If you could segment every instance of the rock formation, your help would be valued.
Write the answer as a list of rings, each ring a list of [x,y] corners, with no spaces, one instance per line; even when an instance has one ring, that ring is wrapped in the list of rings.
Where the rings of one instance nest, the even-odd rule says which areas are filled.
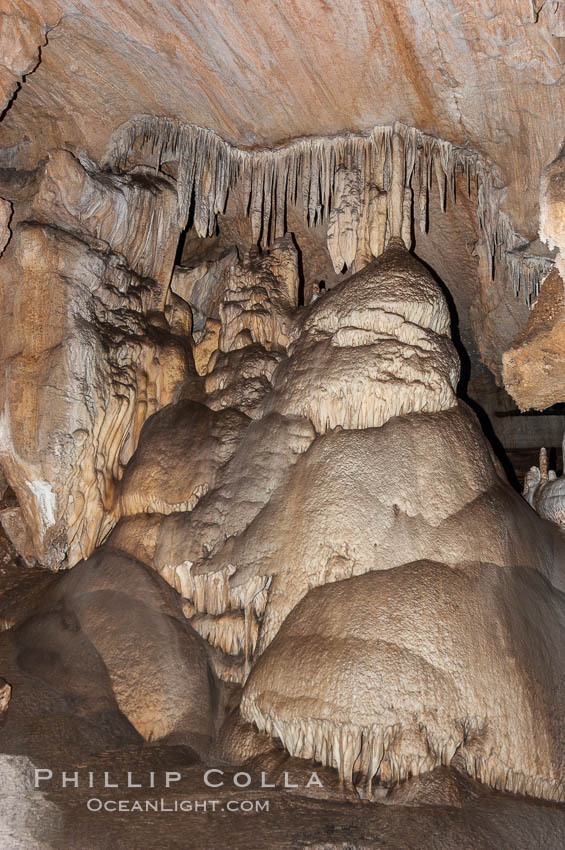
[[[207,407],[190,401],[184,401],[169,405],[147,421],[140,435],[138,447],[126,469],[121,482],[118,512],[121,516],[149,513],[171,514],[175,512],[190,511],[210,489],[214,489],[220,469],[234,454],[248,421],[247,417],[231,409],[215,414]]]
[[[546,279],[538,299],[523,330],[514,340],[511,348],[503,353],[503,374],[505,385],[521,409],[545,409],[565,398],[565,390],[561,368],[565,310],[564,282],[559,273],[555,269]]]
[[[0,74],[0,109],[3,113],[17,93],[25,77],[33,72],[39,63],[41,47],[45,44],[45,27],[32,16],[28,17],[22,15],[9,13],[3,10],[0,14],[0,39],[1,51]]]
[[[287,492],[278,493],[242,537],[229,539],[227,556],[221,550],[214,560],[215,569],[231,563],[239,567],[229,582],[242,589],[254,577],[274,574],[259,635],[260,659],[246,684],[241,708],[243,717],[282,741],[290,754],[336,766],[346,783],[359,773],[370,799],[372,778],[400,780],[451,762],[456,753],[470,774],[493,787],[555,799],[563,799],[563,757],[556,718],[561,715],[562,673],[546,656],[544,630],[551,630],[553,646],[563,640],[562,567],[565,542],[557,537],[543,555],[536,547],[531,514],[500,479],[479,430],[463,409],[447,410],[399,417],[390,400],[389,423],[356,421],[319,439],[297,463]],[[403,305],[395,273],[407,284],[411,277],[400,257],[387,250],[377,268]],[[479,516],[493,510],[508,523],[526,526],[510,535],[494,521],[480,522]],[[508,630],[503,645],[512,647],[512,663],[495,647],[498,640],[481,629]],[[362,306],[356,275],[347,284],[358,312]],[[373,272],[373,304],[379,305],[383,284]],[[528,645],[521,645],[525,621],[530,623]],[[519,680],[508,678],[519,657]],[[321,304],[331,316],[331,294]],[[303,358],[307,375],[313,358]],[[524,599],[522,611],[513,600]],[[366,279],[370,266],[357,277]],[[346,408],[359,409],[354,400]]]
[[[38,562],[54,567],[86,557],[110,529],[120,476],[136,445],[143,421],[154,411],[172,401],[176,390],[190,372],[190,353],[184,340],[171,333],[163,309],[176,246],[170,215],[175,209],[174,196],[165,181],[146,178],[117,180],[94,172],[91,162],[86,167],[64,150],[48,160],[28,207],[20,210],[2,269],[2,311],[11,321],[2,338],[0,356],[3,374],[1,463],[18,497],[23,521],[31,539],[30,551]],[[143,228],[148,216],[154,223],[145,234]]]
[[[301,415],[311,420],[318,434],[336,428],[364,428],[380,426],[392,416],[419,410],[432,411],[446,409],[455,404],[455,390],[459,376],[457,358],[448,338],[449,314],[441,293],[411,260],[401,245],[392,244],[378,260],[313,304],[303,324],[302,332],[294,344],[288,362],[279,366],[275,379],[275,391],[265,406],[286,414]]]
[[[242,717],[283,742],[290,754],[337,767],[343,779],[365,782],[363,794],[371,798],[371,782],[401,781],[457,758],[469,775],[502,790],[561,800],[563,766],[556,718],[560,715],[561,674],[543,655],[545,627],[559,643],[563,613],[560,594],[565,584],[560,563],[565,542],[539,519],[503,479],[473,415],[456,401],[457,359],[449,343],[449,316],[441,290],[399,243],[392,243],[381,257],[295,317],[295,338],[272,376],[273,387],[264,394],[264,415],[252,424],[197,505],[168,516],[122,518],[109,541],[150,563],[185,598],[184,610],[198,632],[215,648],[214,664],[220,678],[244,683]],[[546,690],[534,686],[528,666],[514,681],[504,672],[516,663],[496,649],[497,669],[488,660],[503,627],[513,659],[531,657]],[[345,345],[356,371],[349,374],[337,351],[321,365],[303,345],[316,333]],[[123,478],[126,493],[131,474],[140,476],[140,492],[149,493],[150,470],[168,462],[142,435],[141,447],[147,451],[146,473],[134,457]],[[305,441],[292,458],[281,451],[292,432],[273,427],[279,423],[301,423]],[[364,357],[382,364],[389,345],[394,352],[387,371],[372,376],[363,370]],[[538,644],[525,649],[520,628],[526,620],[539,630]],[[424,382],[410,360],[427,357]],[[269,466],[261,464],[261,436],[269,442]],[[363,398],[379,399],[378,415],[363,407]],[[281,466],[276,479],[273,450],[278,443]],[[156,435],[165,410],[148,422]],[[505,615],[493,600],[501,597],[509,607]],[[230,507],[253,493],[252,504]],[[287,398],[304,398],[303,404],[281,404]],[[223,310],[221,338],[231,314]],[[244,350],[260,347],[250,336]],[[435,381],[448,389],[436,396]],[[511,599],[525,599],[523,612]],[[404,702],[416,689],[418,702]],[[414,623],[417,608],[425,620]],[[362,693],[374,693],[365,706]],[[432,624],[443,623],[437,636]],[[358,398],[350,389],[358,381]],[[252,455],[255,465],[242,467]]]
[[[367,135],[302,140],[279,149],[251,153],[228,144],[216,134],[204,128],[149,116],[142,116],[120,128],[109,147],[107,161],[110,166],[124,166],[132,156],[159,168],[163,162],[178,161],[177,184],[179,225],[185,226],[192,211],[194,228],[201,238],[214,233],[217,215],[225,210],[228,194],[240,183],[244,184],[254,241],[266,247],[285,232],[284,223],[290,206],[300,203],[306,224],[311,227],[328,219],[327,246],[336,272],[379,254],[390,236],[410,235],[412,213],[412,182],[417,185],[420,229],[427,230],[432,181],[436,182],[443,211],[446,207],[447,192],[454,202],[457,172],[465,174],[468,194],[475,186],[477,219],[491,270],[497,258],[504,257],[526,241],[515,233],[508,217],[500,210],[496,168],[477,153],[399,123],[389,126],[377,126]],[[515,255],[507,261],[515,290],[527,282],[526,298],[539,288],[540,269],[526,256]],[[400,195],[396,209],[394,197],[395,173]]]
[[[469,774],[495,788],[560,800],[564,799],[563,758],[559,728],[564,687],[562,670],[545,651],[546,640],[560,647],[564,638],[562,601],[536,570],[471,563],[452,568],[435,562],[421,561],[332,583],[311,590],[289,616],[247,681],[241,709],[243,716],[282,741],[290,754],[336,766],[344,782],[351,784],[355,773],[363,795],[370,799],[373,777],[398,782],[450,763],[456,755]],[[529,671],[516,664],[517,658],[532,659]]]
[[[9,226],[12,214],[12,209],[10,201],[0,200],[0,254],[3,252],[10,239],[11,233]]]
[[[0,687],[0,712],[3,713],[7,711],[8,707],[11,697],[12,689],[9,683],[4,681],[4,683]]]
[[[548,459],[546,449],[542,447],[540,454],[539,467],[531,467],[525,478],[523,495],[526,500],[543,518],[560,525],[565,525],[565,480],[563,476],[558,477],[555,471],[548,469]]]
[[[565,398],[561,365],[564,305],[564,289],[565,265],[562,255],[565,245],[565,163],[562,149],[558,156],[545,168],[540,181],[540,208],[539,231],[540,239],[552,249],[559,249],[555,258],[555,270],[547,276],[540,296],[537,301],[527,324],[503,356],[503,377],[506,387],[522,409],[534,408],[543,409]]]
[[[9,675],[14,694],[1,732],[14,748],[25,746],[30,755],[42,757],[41,735],[56,735],[67,749],[68,757],[103,747],[165,738],[178,742],[187,742],[198,751],[207,754],[213,742],[218,702],[217,688],[205,643],[186,622],[177,595],[146,566],[112,549],[101,548],[89,559],[61,577],[43,596],[36,598],[25,620],[0,636],[0,653],[3,672]]]
[[[167,3],[10,0],[0,15],[0,843],[8,848],[186,847],[283,848],[345,849],[491,847],[562,849],[565,844],[565,477],[562,473],[564,420],[565,150],[563,139],[565,4],[558,2],[395,0],[274,3]]]

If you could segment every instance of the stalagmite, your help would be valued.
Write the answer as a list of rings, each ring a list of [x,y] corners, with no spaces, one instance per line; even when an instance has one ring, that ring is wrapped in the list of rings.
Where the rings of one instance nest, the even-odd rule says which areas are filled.
[[[291,238],[287,235],[277,242],[269,252],[261,255],[251,251],[240,263],[234,263],[226,272],[223,298],[219,308],[221,327],[219,342],[219,351],[228,352],[256,343],[268,350],[285,350],[295,338],[295,310],[298,305],[299,278],[297,253]]]
[[[253,418],[259,418],[262,414],[263,401],[272,388],[274,373],[283,356],[280,352],[268,350],[258,343],[251,340],[249,344],[225,353],[218,350],[208,364],[209,368],[205,381],[208,405],[215,410],[234,408]]]
[[[532,545],[535,516],[519,498],[499,489],[499,479],[488,456],[478,425],[455,401],[454,389],[458,376],[456,355],[449,341],[450,318],[444,295],[427,272],[394,241],[378,260],[313,303],[303,316],[299,336],[272,375],[273,389],[265,396],[264,409],[306,416],[321,436],[298,462],[284,490],[279,491],[249,526],[220,543],[211,537],[210,552],[201,561],[202,574],[214,575],[236,567],[229,580],[230,587],[246,588],[253,580],[272,575],[268,604],[261,624],[258,652],[269,645],[288,613],[312,586],[344,579],[372,569],[384,569],[416,556],[438,557],[451,565],[478,556],[506,567],[518,562],[545,572],[552,558]],[[498,512],[512,518],[512,531],[490,537],[479,532]],[[204,502],[183,526],[185,545],[190,545],[198,512],[207,510]],[[445,445],[453,457],[470,459],[470,465],[445,463]],[[389,496],[380,482],[399,480]],[[372,373],[366,365],[373,353],[379,365]],[[342,503],[352,508],[343,528]],[[552,580],[559,581],[558,569],[551,567]],[[417,487],[412,473],[420,469]],[[421,478],[425,467],[430,477]]]
[[[548,454],[546,448],[540,448],[539,467],[531,467],[525,477],[523,495],[526,500],[540,516],[560,526],[565,526],[565,476],[557,476],[555,470],[549,468]],[[565,436],[562,444],[565,444]]]
[[[565,475],[561,473],[565,414],[565,145],[560,124],[565,104],[565,0],[295,0],[291,3],[250,0],[6,0],[0,12],[0,848],[275,850],[455,850],[565,850]]]
[[[148,421],[141,432],[137,448],[121,481],[117,514],[123,516],[145,513],[169,514],[175,512],[192,510],[207,492],[215,486],[221,466],[233,455],[249,420],[244,414],[229,410],[214,413],[207,407],[188,400],[169,405]]]
[[[458,378],[458,362],[448,336],[449,320],[443,297],[429,278],[401,247],[402,239],[393,236],[388,248],[376,261],[313,304],[305,321],[303,332],[293,345],[290,360],[282,362],[276,373],[273,393],[265,401],[265,409],[308,417],[319,434],[337,427],[350,428],[379,427],[391,417],[424,409],[428,411],[447,409],[455,403],[454,391]],[[402,210],[404,189],[400,186],[398,204]],[[396,285],[403,264],[402,286]],[[398,217],[395,227],[402,227]]]
[[[457,751],[469,775],[494,788],[560,801],[565,799],[563,773],[565,754],[555,718],[561,715],[564,683],[563,673],[546,654],[546,635],[560,653],[565,642],[559,597],[538,573],[471,562],[454,569],[438,563],[421,561],[333,583],[309,591],[281,626],[279,633],[255,666],[247,682],[241,706],[242,716],[272,737],[278,738],[291,755],[335,766],[346,786],[358,781],[360,794],[370,799],[372,781],[400,782],[441,765],[450,765]],[[515,653],[534,660],[534,667],[515,665]],[[524,622],[530,625],[525,637]]]

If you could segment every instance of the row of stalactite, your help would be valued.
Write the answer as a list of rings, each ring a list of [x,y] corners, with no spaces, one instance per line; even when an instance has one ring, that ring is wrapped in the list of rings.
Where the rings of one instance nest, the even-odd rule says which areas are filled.
[[[178,161],[177,183],[179,226],[183,230],[189,221],[201,238],[216,232],[216,217],[225,210],[229,191],[239,184],[244,186],[254,239],[264,248],[285,233],[288,206],[301,206],[308,227],[328,223],[328,248],[336,271],[358,266],[383,250],[390,237],[397,236],[409,243],[413,223],[425,232],[428,227],[431,189],[436,182],[441,206],[445,211],[448,195],[455,203],[457,173],[464,175],[468,195],[475,198],[478,224],[493,273],[496,260],[505,260],[515,292],[522,291],[527,301],[539,292],[540,281],[550,268],[548,262],[519,251],[527,242],[515,233],[509,219],[500,209],[493,168],[480,154],[399,123],[392,126],[376,126],[369,134],[299,139],[283,147],[251,151],[239,149],[208,129],[163,117],[141,116],[120,127],[113,137],[107,162],[110,167],[123,167],[137,148],[145,163],[159,169],[164,162]]]

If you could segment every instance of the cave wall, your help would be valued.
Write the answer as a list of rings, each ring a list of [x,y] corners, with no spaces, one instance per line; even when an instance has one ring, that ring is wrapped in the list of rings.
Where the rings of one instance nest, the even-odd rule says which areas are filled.
[[[248,6],[237,16],[218,1],[199,11],[167,1],[158,14],[145,9],[151,30],[141,25],[140,9],[123,1],[111,10],[86,2],[36,3],[14,0],[1,15],[3,117],[0,156],[4,309],[14,322],[4,341],[5,394],[3,466],[13,469],[16,456],[28,471],[14,485],[37,552],[74,550],[71,562],[102,539],[115,520],[116,487],[145,418],[180,392],[178,386],[205,372],[219,342],[221,305],[234,263],[290,232],[297,252],[297,297],[303,305],[336,286],[382,251],[400,214],[405,240],[446,289],[463,368],[459,391],[475,405],[492,437],[508,450],[534,450],[540,442],[557,447],[562,395],[559,361],[560,284],[548,283],[532,314],[539,290],[553,264],[558,203],[560,166],[546,171],[541,233],[549,247],[538,240],[539,174],[559,151],[560,123],[547,118],[562,110],[562,15],[558,4],[505,2],[486,4],[418,2],[351,7],[337,4],[293,8],[293,16]],[[68,436],[101,433],[102,448],[85,461],[80,486],[98,505],[91,518],[77,495],[70,530],[58,529],[69,495],[30,495],[28,481],[49,482],[43,460],[61,479],[82,463]],[[402,136],[404,194],[392,199],[393,139]],[[52,405],[51,394],[57,398],[57,437],[38,411]],[[551,409],[547,415],[517,421],[518,409]],[[91,399],[81,414],[78,387],[88,383]],[[34,313],[31,302],[41,302],[51,294],[49,309]],[[109,374],[118,367],[131,373],[125,384]],[[110,413],[122,393],[129,399],[121,413]],[[35,414],[23,417],[32,393]],[[331,32],[332,56],[321,47]],[[163,360],[171,376],[153,370]],[[116,315],[127,309],[126,329]],[[42,520],[30,520],[42,503]]]

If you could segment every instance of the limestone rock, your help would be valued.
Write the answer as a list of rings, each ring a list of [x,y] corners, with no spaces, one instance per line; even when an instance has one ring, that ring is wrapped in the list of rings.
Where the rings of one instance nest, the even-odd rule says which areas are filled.
[[[178,511],[190,511],[207,492],[216,486],[221,466],[227,462],[234,453],[249,421],[247,417],[231,410],[215,413],[205,406],[189,401],[181,401],[166,407],[148,419],[141,432],[137,448],[124,473],[121,483],[118,511],[121,516],[143,513],[169,514]]]
[[[555,259],[555,269],[546,277],[532,312],[526,325],[503,356],[503,375],[504,385],[523,411],[529,408],[543,409],[565,400],[565,389],[562,366],[562,354],[564,342],[564,322],[565,308],[564,297],[565,261],[562,256],[565,249],[565,157],[563,147],[557,157],[543,170],[540,182],[540,202],[539,237],[552,249],[559,249]]]
[[[0,677],[0,713],[5,713],[8,708],[12,694],[12,689],[11,685]]]
[[[40,847],[50,850],[55,850],[58,840],[54,837],[61,828],[63,818],[56,804],[48,798],[48,794],[34,788],[33,779],[35,770],[40,769],[41,759],[33,760],[26,756],[14,754],[1,754],[0,759],[0,768],[3,778],[2,789],[0,793],[0,840],[4,846],[20,850],[35,850]]]
[[[293,43],[281,53],[289,24],[261,8],[243,30],[234,25],[246,12],[238,3],[231,19],[213,6],[199,26],[191,16],[182,16],[183,4],[175,0],[171,17],[157,19],[149,32],[143,22],[151,16],[151,5],[145,1],[134,15],[127,6],[118,17],[106,6],[88,10],[76,3],[68,7],[59,0],[39,8],[25,2],[31,14],[57,29],[43,53],[43,62],[27,83],[31,92],[7,115],[6,146],[16,144],[26,132],[32,142],[25,154],[37,160],[46,147],[88,144],[93,157],[100,156],[107,141],[108,127],[114,128],[128,117],[149,112],[179,117],[215,129],[244,147],[278,144],[281,140],[346,130],[356,132],[400,116],[439,135],[485,150],[490,159],[505,165],[509,209],[524,222],[533,223],[537,205],[536,183],[543,164],[548,161],[560,140],[561,126],[550,118],[563,112],[559,42],[550,35],[556,24],[548,1],[542,15],[533,16],[529,1],[511,8],[506,0],[499,0],[488,12],[465,0],[448,9],[438,0],[427,3],[428,15],[417,16],[411,3],[401,0],[392,19],[389,4],[379,1],[370,15],[364,8],[335,8],[321,20],[304,0],[299,3],[293,23]],[[422,89],[419,74],[399,73],[409,55],[415,68],[425,69],[428,85]],[[324,50],[312,35],[314,28],[333,49]],[[517,98],[518,110],[504,109],[510,97]],[[256,63],[258,40],[262,45],[262,63]],[[217,38],[234,49],[219,51]],[[338,30],[349,38],[335,38]],[[252,121],[248,104],[254,104]],[[61,14],[71,7],[74,14]]]
[[[299,282],[296,250],[289,235],[278,242],[272,250],[262,255],[249,255],[242,262],[231,267],[227,280],[227,285],[220,311],[222,327],[219,346],[221,351],[227,352],[244,346],[252,342],[259,343],[268,349],[285,350],[294,338],[295,319],[294,311],[298,305]]]
[[[29,75],[39,62],[39,48],[44,42],[42,27],[32,20],[19,15],[2,12],[0,16],[0,43],[2,47],[2,59],[1,64],[19,76]]]
[[[50,153],[32,204],[32,214],[35,219],[82,236],[101,240],[116,254],[123,256],[128,267],[141,277],[154,279],[158,285],[151,290],[152,309],[163,309],[173,267],[178,241],[176,195],[166,179],[136,175],[102,174],[90,160],[82,163],[68,151],[57,150]]]
[[[153,561],[162,523],[165,517],[160,514],[137,514],[120,518],[106,540],[106,545],[125,552],[131,555],[137,560],[149,565],[153,565]]]
[[[432,411],[446,409],[454,404],[459,372],[458,360],[449,337],[449,316],[444,297],[431,278],[403,248],[391,243],[387,251],[371,264],[312,305],[304,321],[301,335],[292,347],[289,360],[281,365],[274,378],[274,392],[265,402],[265,409],[309,417],[318,434],[339,426],[345,428],[378,427],[393,416],[420,410]]]
[[[190,304],[193,315],[193,331],[196,337],[204,331],[207,320],[218,320],[218,305],[222,298],[226,284],[225,277],[227,271],[237,260],[237,249],[232,249],[227,251],[216,260],[207,260],[190,268],[176,265],[171,282],[171,290]]]
[[[564,483],[541,462],[529,472],[525,499],[510,487],[471,410],[457,399],[460,342],[469,356],[459,391],[479,400],[478,383],[505,383],[523,408],[563,402],[563,287],[557,272],[541,284],[554,259],[536,241],[539,173],[559,148],[563,107],[564,2],[376,0],[371,4],[293,2],[291,15],[276,4],[168,1],[162,14],[147,0],[94,3],[83,0],[17,0],[0,13],[0,435],[0,493],[12,486],[0,520],[18,551],[0,549],[0,712],[1,744],[0,845],[68,847],[187,845],[181,818],[164,815],[154,836],[145,817],[89,816],[86,787],[59,813],[31,790],[25,774],[36,764],[151,770],[182,765],[178,798],[201,800],[202,768],[219,765],[226,779],[219,818],[191,819],[193,846],[303,846],[340,850],[386,846],[564,847],[565,823],[562,808],[539,801],[564,799]],[[564,153],[541,176],[541,237],[564,253]],[[223,802],[252,794],[229,787],[241,763],[256,776],[270,768],[278,786],[256,796],[272,800],[278,817],[237,819]],[[324,787],[302,788],[317,761]],[[280,787],[289,769],[301,787]],[[358,806],[353,782],[373,806]]]
[[[12,215],[12,206],[10,202],[2,199],[0,199],[0,255],[2,254],[11,236],[11,231],[9,226]]]
[[[56,739],[66,728],[68,740],[57,745],[64,747],[68,758],[105,747],[125,746],[166,737],[172,742],[188,744],[201,753],[208,753],[214,742],[218,700],[217,687],[206,644],[186,623],[177,594],[149,568],[123,553],[100,547],[92,558],[59,575],[48,591],[37,601],[35,610],[22,624],[0,636],[0,652],[14,688],[13,705],[6,714],[4,733],[29,753],[44,753],[57,744]],[[35,740],[35,736],[51,727],[55,739],[48,743]]]
[[[525,328],[514,341],[511,348],[503,353],[503,374],[504,386],[516,401],[521,410],[533,409],[544,409],[565,400],[565,378],[562,367],[565,342],[565,304],[564,283],[556,269],[546,279]]]
[[[265,395],[264,411],[279,404],[281,386],[296,380],[296,368],[304,378],[300,396],[313,414],[294,419],[272,412],[253,422],[232,458],[221,472],[216,489],[206,494],[192,512],[151,520],[122,521],[112,534],[112,544],[145,557],[188,601],[201,633],[226,655],[241,654],[250,665],[255,647],[262,653],[273,639],[285,618],[312,587],[374,570],[388,569],[424,557],[452,565],[479,558],[504,567],[531,566],[560,588],[565,586],[557,555],[564,545],[501,478],[476,420],[467,408],[453,404],[458,365],[449,340],[449,316],[444,297],[431,278],[394,241],[375,263],[315,303],[296,318],[301,333],[270,378],[274,388]],[[316,333],[338,334],[348,346],[352,367],[364,361],[365,349],[391,338],[400,357],[396,378],[407,398],[414,398],[416,413],[398,415],[394,394],[382,398],[383,420],[363,420],[355,403],[345,395],[342,408],[348,428],[323,429],[316,417],[324,413],[321,377],[316,394],[316,360],[298,353],[304,338]],[[445,349],[446,363],[436,356],[430,360],[430,380],[442,368],[448,392],[445,408],[432,413],[434,404],[402,370],[402,352],[407,359],[414,344],[420,352],[424,338]],[[223,369],[241,369],[254,348],[249,345],[228,353]],[[205,385],[217,393],[215,371],[223,355],[215,355]],[[335,367],[335,375],[347,389],[351,376]],[[326,382],[334,366],[329,358],[324,362]],[[230,675],[237,679],[248,670],[231,667]],[[292,434],[293,455],[284,448]],[[328,410],[336,409],[335,399],[328,399]],[[326,432],[312,442],[314,430]],[[304,425],[311,419],[310,435]]]
[[[557,477],[555,470],[548,470],[547,451],[543,447],[540,452],[540,466],[530,468],[525,478],[523,495],[526,500],[540,516],[558,525],[565,526],[565,476]]]
[[[219,338],[221,330],[221,323],[218,319],[206,319],[204,328],[200,334],[198,343],[194,345],[193,350],[194,361],[197,372],[201,375],[206,375],[211,358],[214,352],[218,350],[219,344]]]
[[[188,339],[192,332],[193,323],[192,320],[192,312],[188,303],[178,296],[169,288],[167,295],[164,314],[168,327],[173,335]]]
[[[33,540],[28,527],[26,523],[23,510],[19,507],[13,507],[4,509],[0,511],[0,523],[6,535],[16,550],[23,559],[26,564],[31,565],[35,563],[35,553]]]
[[[561,253],[565,248],[565,150],[562,146],[557,157],[542,171],[540,183],[540,210],[539,229],[540,239],[548,244],[551,249],[557,247],[559,251],[555,262],[562,278],[565,279],[565,261]]]
[[[269,578],[252,578],[243,592],[230,590],[228,580],[232,570],[228,567],[206,573],[208,555],[222,548],[225,540],[240,533],[258,516],[273,494],[289,480],[292,468],[314,439],[313,429],[306,420],[286,418],[272,414],[249,425],[232,457],[219,472],[217,486],[203,496],[192,511],[165,515],[123,517],[113,530],[108,541],[113,547],[129,552],[149,564],[190,603],[189,617],[196,617],[195,626],[213,645],[229,655],[240,655],[239,659],[225,659],[220,675],[239,682],[244,672],[240,663],[243,657],[249,662],[257,641],[259,620],[264,615]],[[201,573],[191,568],[204,558]]]
[[[1,292],[3,314],[13,317],[2,339],[0,355],[4,377],[2,384],[2,435],[0,462],[16,494],[33,541],[34,559],[55,568],[65,561],[70,565],[88,555],[111,527],[117,486],[123,467],[133,452],[144,420],[153,412],[172,401],[175,391],[187,374],[187,353],[181,342],[153,324],[143,308],[152,285],[124,267],[118,256],[92,248],[77,236],[44,224],[22,223],[17,226],[9,248],[11,265],[4,265]]]
[[[44,27],[37,21],[19,14],[12,14],[2,11],[0,15],[0,114],[4,111],[19,88],[23,77],[31,73],[36,67],[40,60],[40,48],[45,42]]]
[[[429,770],[438,764],[449,765],[457,750],[469,774],[493,787],[561,801],[565,793],[563,775],[565,755],[559,730],[565,687],[563,671],[556,661],[565,637],[561,596],[534,570],[470,563],[453,569],[427,560],[330,584],[311,591],[289,616],[273,642],[253,670],[245,688],[241,709],[243,717],[282,742],[291,754],[336,766],[347,784],[358,770],[364,784],[361,794],[370,798],[372,778],[397,781]],[[546,644],[549,635],[557,655],[547,655]]]
[[[556,529],[553,539],[546,526],[499,476],[490,458],[477,422],[468,410],[458,408],[442,413],[395,418],[379,429],[335,431],[317,439],[307,452],[298,459],[284,488],[280,488],[246,531],[228,539],[225,544],[201,564],[202,573],[211,580],[236,565],[228,584],[239,593],[263,576],[272,576],[268,604],[261,626],[259,650],[267,646],[290,611],[311,587],[373,570],[387,569],[415,559],[428,558],[454,564],[477,558],[504,566],[515,564],[536,567],[560,588],[565,587],[556,553],[564,550]],[[506,516],[504,527],[499,524],[499,516]]]
[[[32,543],[24,555],[52,567],[73,564],[91,552],[113,526],[118,480],[135,447],[145,418],[171,401],[191,369],[188,340],[173,333],[166,317],[166,297],[177,245],[176,196],[166,179],[142,174],[127,175],[101,172],[89,158],[78,159],[66,150],[54,150],[20,202],[13,236],[0,268],[2,314],[11,317],[9,330],[3,335],[0,356],[4,377],[2,384],[2,438],[0,461],[21,505],[20,527],[26,527]]]
[[[349,267],[354,263],[357,251],[357,244],[361,202],[360,198],[361,190],[359,172],[348,170],[342,165],[337,169],[335,177],[335,196],[334,205],[329,217],[328,234],[328,248],[335,270],[342,271],[344,267]]]
[[[243,347],[224,353],[218,350],[207,366],[209,370],[205,380],[206,402],[212,409],[236,408],[255,418],[259,418],[263,412],[262,403],[272,388],[275,370],[283,358],[282,352],[268,350],[258,343],[252,343]]]
[[[462,807],[479,794],[481,789],[467,776],[456,770],[441,766],[429,772],[409,778],[406,782],[392,786],[385,800],[387,804],[404,806],[417,805]],[[454,760],[458,761],[456,756]]]
[[[177,596],[149,569],[120,553],[100,549],[92,560],[80,565],[57,586],[54,593],[77,617],[82,629],[98,652],[108,671],[116,701],[120,709],[146,740],[153,740],[167,736],[174,740],[190,739],[197,749],[208,749],[213,739],[215,726],[215,685],[205,642],[194,633],[182,615]]]

